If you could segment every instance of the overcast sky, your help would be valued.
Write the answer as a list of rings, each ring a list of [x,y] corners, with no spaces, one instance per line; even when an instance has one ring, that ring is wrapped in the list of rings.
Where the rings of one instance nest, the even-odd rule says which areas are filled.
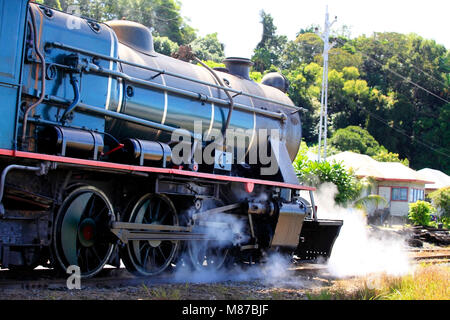
[[[403,33],[413,32],[425,38],[432,39],[450,49],[450,0],[333,0],[312,0],[308,1],[302,0],[181,0],[182,7],[181,14],[190,20],[190,25],[197,29],[201,36],[214,32],[218,32],[219,40],[224,43],[226,56],[237,56],[250,58],[254,48],[261,38],[262,32],[259,13],[262,8],[274,17],[274,22],[277,27],[278,34],[287,36],[290,40],[294,39],[296,34],[299,30],[312,24],[318,24],[323,27],[325,15],[325,9],[328,4],[331,21],[336,15],[339,19],[333,26],[334,30],[339,29],[344,25],[351,26],[351,36],[354,37],[362,34],[371,35],[374,31],[379,32],[389,31]]]

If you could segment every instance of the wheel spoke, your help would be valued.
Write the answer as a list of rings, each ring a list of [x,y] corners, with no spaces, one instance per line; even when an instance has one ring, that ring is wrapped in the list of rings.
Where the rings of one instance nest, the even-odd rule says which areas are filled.
[[[153,219],[151,220],[154,221],[158,221],[159,214],[160,212],[161,201],[162,200],[158,199],[156,208],[155,210],[155,214]]]
[[[109,209],[105,206],[101,209],[103,210],[100,210],[95,213],[91,216],[96,222],[101,218],[103,213]]]
[[[150,249],[150,246],[148,246],[144,256],[143,263],[144,266],[147,266],[148,262],[148,258]]]
[[[84,249],[84,253],[86,260],[86,271],[89,271],[90,270],[89,267],[88,250],[87,249]]]
[[[90,205],[87,213],[87,217],[92,217],[94,206],[96,198],[96,197],[93,193],[89,201],[90,203]]]
[[[167,258],[162,249],[161,246],[158,246],[158,249],[162,256],[164,260],[164,261],[168,259]]]
[[[158,221],[160,224],[164,224],[164,222],[168,215],[168,212],[166,211],[161,219]]]
[[[152,221],[152,217],[153,215],[152,208],[153,204],[151,200],[151,198],[148,202],[147,210],[148,212],[148,216],[150,220],[150,222]]]
[[[155,248],[152,248],[151,252],[152,251],[151,257],[152,265],[152,266],[156,266],[156,252]]]
[[[98,262],[102,262],[102,260],[98,254],[97,249],[96,251],[95,247],[92,247],[91,249],[94,254],[95,257],[97,258]]]

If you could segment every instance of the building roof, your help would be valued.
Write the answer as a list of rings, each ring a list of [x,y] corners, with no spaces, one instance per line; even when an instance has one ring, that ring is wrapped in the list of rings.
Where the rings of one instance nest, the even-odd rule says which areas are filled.
[[[421,175],[425,177],[426,179],[434,182],[434,184],[426,184],[425,187],[426,189],[430,189],[434,190],[439,189],[450,186],[450,176],[449,176],[443,172],[438,170],[427,168],[425,168],[418,171]]]
[[[346,151],[330,157],[326,160],[332,161],[334,160],[343,162],[344,166],[349,169],[351,168],[358,177],[372,177],[378,180],[401,181],[406,182],[429,183],[433,183],[433,181],[428,179],[416,171],[398,162],[378,162],[369,156]]]

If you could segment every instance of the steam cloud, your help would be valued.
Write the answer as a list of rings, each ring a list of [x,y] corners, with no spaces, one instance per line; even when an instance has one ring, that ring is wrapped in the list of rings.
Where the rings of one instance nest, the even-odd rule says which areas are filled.
[[[354,209],[344,208],[335,204],[334,198],[337,192],[336,186],[332,184],[323,184],[316,193],[316,203],[319,209],[319,219],[335,219],[344,221],[341,231],[334,245],[331,256],[327,264],[328,272],[335,277],[362,276],[378,273],[384,273],[397,276],[407,274],[412,271],[412,265],[406,251],[405,239],[399,236],[391,236],[387,237],[385,233],[377,234],[369,230],[363,212]],[[296,275],[288,268],[292,267],[290,258],[275,251],[267,254],[265,263],[247,268],[236,266],[214,270],[193,270],[189,268],[176,268],[173,281],[180,282],[207,283],[231,281],[241,282],[248,281],[258,281],[259,284],[272,287],[297,288],[304,288],[310,285],[307,280]],[[234,232],[244,231],[245,222],[227,214],[219,214],[213,221],[230,223],[235,226]],[[212,228],[207,231],[213,234],[217,232],[217,228]],[[182,259],[189,259],[186,253]]]
[[[389,275],[398,276],[406,274],[411,271],[411,263],[406,251],[405,239],[399,236],[395,236],[388,237],[384,234],[378,234],[370,233],[366,223],[366,219],[363,212],[353,209],[347,209],[336,205],[334,199],[337,192],[336,186],[330,183],[326,183],[321,186],[316,195],[319,219],[336,219],[345,221],[333,248],[331,256],[328,262],[328,268],[330,273],[335,276],[339,277],[368,275],[372,273],[385,273]]]

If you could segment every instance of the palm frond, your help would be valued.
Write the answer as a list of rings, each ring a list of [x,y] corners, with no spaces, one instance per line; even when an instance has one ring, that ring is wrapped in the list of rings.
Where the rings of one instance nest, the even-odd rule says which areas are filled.
[[[377,206],[381,205],[385,205],[389,202],[383,197],[379,195],[376,195],[372,194],[361,198],[354,202],[354,207],[361,210],[367,211],[367,207],[371,204],[373,204]]]

